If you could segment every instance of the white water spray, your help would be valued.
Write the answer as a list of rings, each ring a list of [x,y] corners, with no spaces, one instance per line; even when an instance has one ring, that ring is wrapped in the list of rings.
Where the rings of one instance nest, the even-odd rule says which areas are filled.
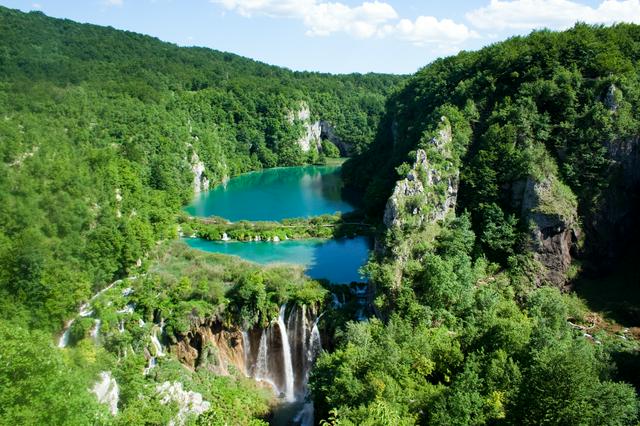
[[[286,305],[281,305],[280,312],[278,318],[278,323],[281,335],[282,347],[284,362],[285,384],[285,399],[290,402],[295,401],[294,382],[294,376],[290,345],[284,319]]]

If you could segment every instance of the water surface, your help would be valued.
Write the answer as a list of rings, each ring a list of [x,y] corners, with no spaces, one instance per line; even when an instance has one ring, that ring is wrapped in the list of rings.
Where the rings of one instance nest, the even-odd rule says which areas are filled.
[[[357,272],[359,268],[367,261],[370,244],[369,239],[365,237],[358,237],[350,239],[326,240],[319,239],[289,240],[278,242],[233,242],[211,241],[189,237],[185,241],[190,247],[210,252],[238,256],[244,259],[261,264],[284,263],[291,263],[303,265],[306,269],[306,274],[315,279],[327,279],[333,283],[349,283],[353,281],[361,282],[366,280]]]
[[[246,220],[261,221],[281,220],[285,218],[309,217],[338,212],[345,213],[353,210],[353,206],[342,199],[342,180],[340,174],[340,166],[301,166],[299,167],[275,168],[241,175],[233,178],[223,185],[218,185],[211,190],[198,195],[190,205],[186,207],[186,211],[193,216],[219,216],[232,221]]]

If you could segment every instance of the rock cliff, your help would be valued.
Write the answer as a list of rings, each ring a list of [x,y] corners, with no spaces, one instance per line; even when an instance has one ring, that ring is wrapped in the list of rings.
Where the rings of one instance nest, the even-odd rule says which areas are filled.
[[[529,176],[525,181],[517,182],[514,186],[515,198],[521,200],[521,214],[524,221],[528,224],[530,232],[529,248],[533,253],[535,258],[544,268],[543,275],[539,277],[538,285],[545,281],[562,288],[567,280],[567,276],[572,260],[572,251],[579,239],[580,232],[577,209],[577,199],[568,187],[561,182],[552,174],[541,177]]]
[[[343,141],[338,137],[332,124],[324,120],[320,120],[312,121],[310,106],[306,102],[301,101],[298,109],[294,111],[290,111],[287,117],[291,124],[300,123],[303,127],[303,135],[296,141],[304,153],[313,150],[317,152],[322,152],[322,140],[326,140],[332,143],[338,147],[342,156],[350,154],[351,146]]]
[[[640,213],[640,136],[627,138],[610,141],[605,144],[610,162],[608,171],[609,181],[603,192],[602,200],[597,207],[585,220],[585,227],[588,236],[586,249],[593,258],[605,263],[617,256],[627,248],[629,244],[633,244],[633,238],[638,235],[638,230],[637,220]]]
[[[183,334],[171,337],[170,349],[183,364],[191,369],[202,368],[208,369],[219,375],[229,375],[231,367],[244,374],[246,373],[244,344],[243,333],[238,330],[224,328],[218,320],[210,319],[192,318],[192,325],[190,330]]]
[[[198,155],[194,150],[190,161],[191,169],[194,176],[193,181],[193,189],[196,194],[205,191],[209,189],[210,182],[206,174],[206,169],[204,163],[200,159]]]
[[[415,160],[404,179],[397,181],[392,194],[386,204],[383,221],[388,228],[401,227],[405,225],[420,226],[426,221],[432,222],[444,219],[449,212],[455,209],[457,197],[459,178],[459,171],[452,161],[450,147],[452,140],[452,132],[450,124],[446,118],[442,116],[440,125],[434,137],[429,141],[427,149],[417,149],[415,156]],[[433,154],[434,160],[432,162],[429,153]]]

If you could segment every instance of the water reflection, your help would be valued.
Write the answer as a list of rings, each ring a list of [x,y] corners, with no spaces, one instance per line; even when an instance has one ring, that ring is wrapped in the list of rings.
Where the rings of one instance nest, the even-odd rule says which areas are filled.
[[[225,185],[219,185],[210,191],[200,194],[185,210],[193,216],[221,216],[232,221],[245,220],[278,220],[295,217],[308,217],[337,212],[348,212],[353,210],[353,206],[341,198],[343,186],[339,166],[303,166],[301,167],[278,168],[245,174],[232,179]]]
[[[353,281],[361,282],[366,280],[357,271],[366,262],[371,244],[367,237],[358,237],[350,239],[328,240],[313,239],[305,240],[289,240],[276,243],[272,242],[233,242],[209,241],[193,238],[183,240],[191,247],[209,252],[238,256],[244,259],[261,264],[280,263],[291,263],[304,265],[308,276],[318,279],[324,278],[334,283],[349,283]]]

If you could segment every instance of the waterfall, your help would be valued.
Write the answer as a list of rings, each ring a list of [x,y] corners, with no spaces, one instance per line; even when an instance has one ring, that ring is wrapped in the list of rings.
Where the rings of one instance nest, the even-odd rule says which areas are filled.
[[[277,393],[278,391],[277,387],[271,377],[269,366],[269,349],[268,342],[270,334],[270,327],[262,331],[255,365],[253,369],[253,376],[258,381],[262,381],[269,384]]]
[[[286,305],[282,305],[279,310],[279,316],[265,329],[259,328],[242,332],[245,365],[247,374],[256,380],[269,384],[288,406],[287,410],[291,409],[292,402],[297,412],[293,418],[289,417],[287,421],[297,425],[308,426],[314,425],[314,407],[309,398],[309,392],[307,384],[310,371],[316,358],[322,349],[320,332],[318,326],[321,315],[317,316],[314,309],[304,305],[292,306],[288,314]]]
[[[91,297],[88,302],[82,304],[75,318],[73,318],[66,322],[58,342],[58,348],[65,348],[68,344],[71,326],[78,317],[87,317],[93,315],[93,311],[91,308],[91,302],[98,298],[101,295],[115,286],[115,285],[123,282],[123,280],[116,280],[104,288],[93,295]],[[133,293],[133,289],[129,287],[122,291],[123,296],[128,296]],[[97,319],[96,326],[96,335],[94,336],[92,331],[92,337],[97,338],[97,334],[100,325]],[[127,313],[132,313],[135,305],[131,307],[127,304]],[[130,276],[124,280],[133,281],[137,279],[137,276]]]
[[[295,401],[294,386],[294,375],[290,344],[286,326],[284,321],[286,305],[281,305],[277,323],[279,327],[281,335],[282,348],[284,361],[285,387],[285,397],[287,401],[291,402]]]
[[[151,343],[154,348],[155,354],[151,355],[148,362],[148,366],[144,370],[144,375],[147,375],[157,364],[157,357],[161,357],[165,356],[162,346],[157,336],[159,330],[161,335],[164,327],[164,321],[162,318],[159,326],[154,326],[150,337]]]
[[[160,357],[164,356],[164,352],[163,351],[162,346],[157,336],[158,332],[163,333],[164,323],[162,320],[159,328],[154,327],[153,331],[150,338],[153,346],[155,350],[155,356]]]
[[[244,367],[244,372],[245,376],[249,377],[249,357],[248,359],[251,349],[251,345],[247,331],[243,330],[242,331],[242,343],[243,347]]]
[[[68,344],[71,328],[72,324],[76,321],[75,320],[74,318],[66,323],[61,336],[58,343],[58,347],[61,348],[65,348]]]
[[[97,342],[99,337],[99,333],[101,324],[101,320],[99,319],[95,319],[94,322],[94,326],[90,333],[93,340]]]

